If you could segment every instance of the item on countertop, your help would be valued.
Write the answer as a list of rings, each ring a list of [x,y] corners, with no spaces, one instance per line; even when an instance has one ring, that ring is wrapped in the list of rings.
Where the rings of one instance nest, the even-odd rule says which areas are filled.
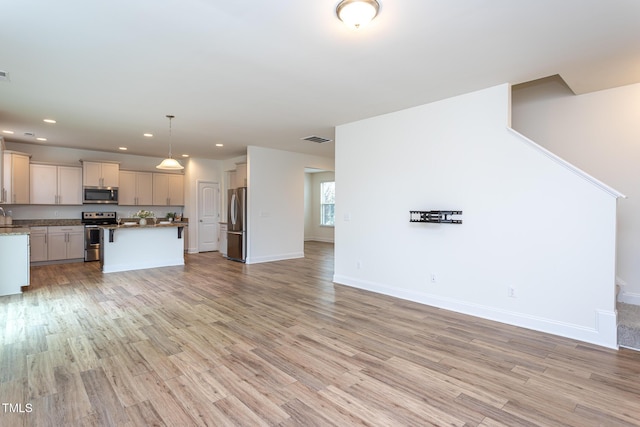
[[[139,210],[134,216],[142,219],[143,218],[148,218],[153,217],[155,216],[153,212],[152,211],[144,210]]]

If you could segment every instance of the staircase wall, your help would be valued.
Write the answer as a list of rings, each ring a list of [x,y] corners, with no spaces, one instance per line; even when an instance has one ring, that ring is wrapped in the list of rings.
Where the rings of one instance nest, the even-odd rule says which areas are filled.
[[[558,76],[513,87],[513,102],[512,123],[514,128],[546,148],[581,168],[593,176],[610,184],[628,196],[618,202],[617,261],[617,281],[621,289],[619,296],[620,301],[640,306],[640,215],[640,83],[576,96],[569,90]]]

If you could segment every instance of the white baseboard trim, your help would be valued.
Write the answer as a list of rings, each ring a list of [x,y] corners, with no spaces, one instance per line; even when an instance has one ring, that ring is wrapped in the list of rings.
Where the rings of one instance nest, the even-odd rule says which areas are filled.
[[[303,240],[308,241],[314,241],[328,243],[334,243],[334,239],[328,238],[311,237],[307,237]]]
[[[616,283],[619,288],[619,291],[617,297],[617,301],[629,304],[640,305],[640,293],[629,292],[628,290],[627,283],[619,277],[616,277]]]
[[[621,291],[618,296],[618,301],[624,303],[636,305],[640,305],[640,293],[636,293],[626,292],[623,287],[622,289],[621,287]]]
[[[251,257],[246,259],[246,264],[255,264],[269,262],[286,260],[293,259],[304,258],[304,252],[295,252],[295,253],[272,255],[259,257]]]
[[[617,340],[617,311],[598,310],[594,313],[595,319],[595,328],[591,328],[554,320],[482,305],[460,300],[393,288],[383,284],[364,281],[346,276],[334,275],[333,280],[336,283],[378,293],[412,301],[435,307],[482,318],[555,335],[590,343],[613,349],[618,349]]]

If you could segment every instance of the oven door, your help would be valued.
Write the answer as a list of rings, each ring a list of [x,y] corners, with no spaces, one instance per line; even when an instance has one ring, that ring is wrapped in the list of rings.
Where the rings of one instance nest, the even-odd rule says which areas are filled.
[[[100,227],[93,225],[85,225],[85,261],[95,261],[99,260],[100,240]]]

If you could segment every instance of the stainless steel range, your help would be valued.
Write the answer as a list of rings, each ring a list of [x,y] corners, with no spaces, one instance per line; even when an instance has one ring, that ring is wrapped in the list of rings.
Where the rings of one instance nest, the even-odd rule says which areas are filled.
[[[100,244],[100,232],[99,225],[112,225],[117,223],[116,212],[82,212],[82,217],[81,221],[85,228],[85,261],[95,261],[99,260]]]

